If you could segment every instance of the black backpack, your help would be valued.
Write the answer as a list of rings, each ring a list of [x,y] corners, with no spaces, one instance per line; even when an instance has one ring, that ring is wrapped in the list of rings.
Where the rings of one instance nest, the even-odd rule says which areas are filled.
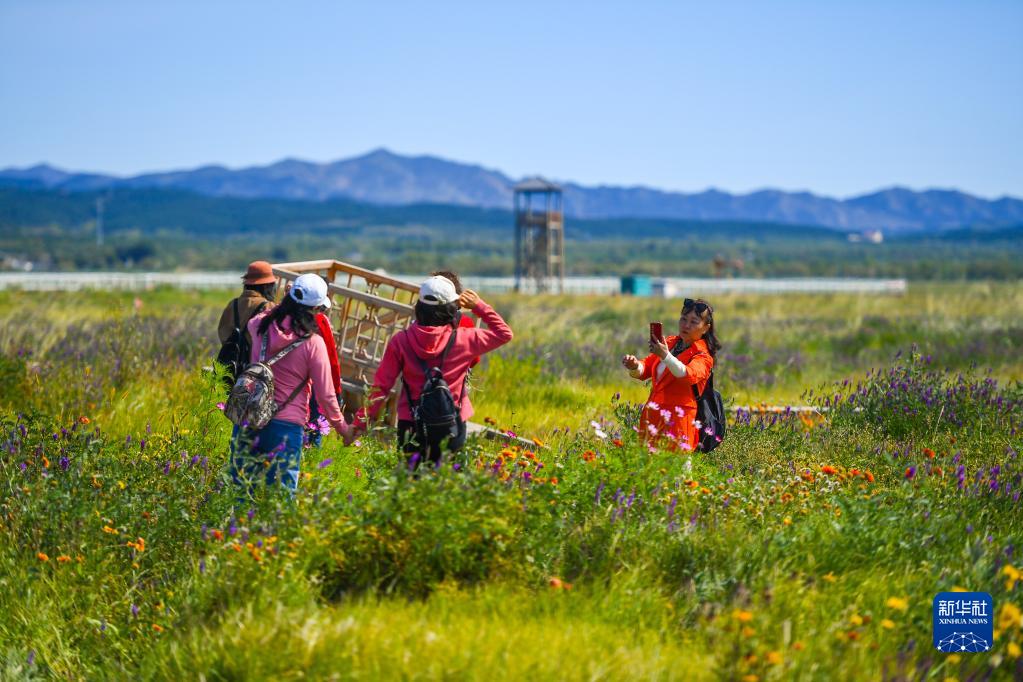
[[[698,393],[695,384],[692,388],[697,405],[697,419],[702,423],[698,432],[699,440],[697,448],[704,452],[709,452],[715,449],[725,437],[726,424],[723,403],[720,393],[713,388],[713,372],[711,372],[702,395]]]
[[[234,329],[221,347],[216,358],[217,362],[225,366],[228,374],[224,377],[224,381],[229,391],[233,387],[238,377],[249,364],[250,359],[251,347],[249,340],[241,326],[238,305],[238,298],[233,299]],[[263,302],[257,307],[252,316],[259,314],[267,303]]]
[[[425,381],[417,400],[413,400],[407,381],[403,382],[406,395],[413,416],[414,432],[420,447],[427,448],[439,446],[444,439],[457,437],[459,433],[460,415],[460,400],[456,401],[442,373],[443,363],[448,352],[454,343],[457,329],[453,329],[445,348],[434,367],[430,367],[426,361],[419,357],[408,347],[409,354],[417,360],[425,374]]]

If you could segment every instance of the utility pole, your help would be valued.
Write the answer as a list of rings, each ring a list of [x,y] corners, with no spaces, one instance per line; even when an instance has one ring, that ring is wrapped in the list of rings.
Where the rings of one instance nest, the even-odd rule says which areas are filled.
[[[104,197],[101,196],[96,198],[96,242],[97,246],[103,246],[104,237],[103,230],[104,208]]]

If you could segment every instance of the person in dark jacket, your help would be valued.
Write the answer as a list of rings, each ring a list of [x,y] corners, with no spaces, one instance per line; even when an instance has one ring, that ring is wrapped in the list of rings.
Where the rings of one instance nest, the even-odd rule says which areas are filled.
[[[244,331],[248,336],[247,325],[249,320],[260,312],[272,306],[275,296],[277,279],[272,271],[270,263],[263,261],[253,261],[242,278],[243,290],[239,296],[228,303],[221,316],[218,326],[218,336],[221,344],[226,342],[236,327]],[[236,321],[234,309],[237,300],[238,318]]]

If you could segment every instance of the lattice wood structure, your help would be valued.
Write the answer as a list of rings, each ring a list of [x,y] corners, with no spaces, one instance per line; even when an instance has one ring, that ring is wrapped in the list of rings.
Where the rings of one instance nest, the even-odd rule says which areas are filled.
[[[274,264],[273,271],[278,278],[278,297],[283,296],[288,284],[302,274],[313,273],[320,275],[327,281],[332,306],[328,314],[335,336],[340,363],[346,414],[351,415],[364,401],[367,389],[383,356],[388,341],[394,333],[406,328],[414,319],[414,306],[418,296],[418,286],[336,260],[320,260]],[[392,390],[389,407],[391,408],[400,388],[400,383]],[[396,418],[396,410],[388,409],[392,424]]]

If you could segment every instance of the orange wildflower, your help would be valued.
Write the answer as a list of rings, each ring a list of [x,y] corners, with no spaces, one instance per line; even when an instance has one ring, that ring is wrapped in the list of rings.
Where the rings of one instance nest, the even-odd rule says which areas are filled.
[[[67,563],[71,561],[71,557],[67,555],[61,555],[57,557],[57,561],[60,563]]]
[[[617,438],[616,438],[611,442],[617,447],[621,447],[624,445],[622,440]]]
[[[834,475],[838,473],[837,469],[829,465],[825,465],[821,467],[821,473],[828,475]]]
[[[50,462],[47,457],[43,456],[42,457],[42,463],[44,468],[49,468],[50,464]]]
[[[78,419],[79,423],[84,425],[88,424],[92,421],[86,416],[80,416]]]
[[[936,455],[935,451],[929,448],[923,448],[923,454],[927,457],[933,459]]]
[[[38,552],[40,553],[37,553],[37,559],[43,562],[45,562],[49,561],[49,559],[48,555],[42,552]]]
[[[104,525],[102,529],[104,533],[116,535],[119,534],[118,530],[108,525]]]
[[[868,482],[873,483],[875,479],[872,473],[868,471],[864,471],[864,477]]]
[[[158,633],[163,632],[164,628],[163,627],[159,625],[154,623],[152,626],[153,631],[157,632]]]
[[[224,535],[222,531],[215,529],[211,530],[211,536],[218,541],[223,541]]]

